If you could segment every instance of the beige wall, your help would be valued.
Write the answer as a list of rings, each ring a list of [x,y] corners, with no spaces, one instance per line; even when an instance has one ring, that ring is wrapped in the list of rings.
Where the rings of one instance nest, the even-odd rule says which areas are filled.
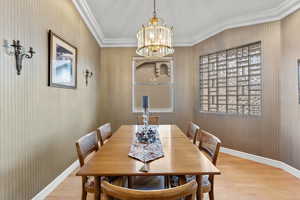
[[[25,61],[21,77],[16,75],[14,59],[5,55],[4,50],[0,50],[0,185],[0,199],[14,200],[31,198],[66,168],[76,159],[74,141],[82,135],[93,129],[101,123],[112,122],[114,130],[122,124],[136,123],[136,114],[131,112],[131,75],[132,59],[135,55],[135,48],[104,48],[100,49],[72,4],[69,0],[50,1],[34,0],[21,1],[17,0],[0,1],[0,39],[20,39],[25,46],[32,45],[37,52],[33,59]],[[202,128],[212,132],[222,139],[224,146],[243,151],[276,159],[280,159],[295,167],[300,168],[299,150],[299,105],[297,101],[297,75],[296,59],[299,58],[300,46],[299,31],[300,11],[279,22],[269,23],[233,29],[225,31],[204,41],[193,47],[186,47],[176,48],[174,56],[175,64],[175,113],[160,114],[162,123],[173,123],[178,125],[182,130],[186,130],[187,122],[194,119]],[[263,56],[263,113],[261,117],[244,117],[208,114],[202,114],[198,112],[198,59],[200,55],[241,45],[262,40]],[[78,89],[72,90],[53,88],[47,87],[47,29],[51,29],[79,48],[78,72]],[[92,79],[88,87],[85,86],[82,71],[86,67],[91,68],[96,74]]]
[[[282,99],[290,94],[282,95],[291,91],[297,90],[297,77],[292,78],[294,88],[290,89],[291,85],[290,74],[285,72],[279,83],[279,72],[281,73],[282,44],[287,40],[291,40],[290,45],[298,49],[298,43],[293,43],[290,38],[290,34],[288,30],[296,36],[296,32],[290,27],[298,27],[293,24],[297,22],[296,15],[291,17],[291,21],[285,22],[290,18],[280,21],[238,28],[227,30],[208,39],[192,47],[175,48],[175,80],[176,84],[175,91],[175,113],[164,114],[160,113],[162,123],[174,123],[180,126],[181,130],[186,130],[186,125],[189,120],[194,120],[204,129],[210,131],[222,139],[224,146],[238,150],[275,159],[286,161],[292,165],[299,168],[296,152],[297,152],[297,141],[295,137],[300,136],[296,132],[297,130],[296,121],[289,117],[290,111],[295,115],[299,112],[293,108],[298,106],[296,97],[297,93],[294,92],[293,104],[286,102],[292,100]],[[257,41],[261,41],[263,54],[262,75],[263,92],[262,113],[262,117],[252,117],[228,115],[204,114],[199,112],[198,103],[198,76],[199,56],[201,55],[242,45]],[[101,112],[101,122],[112,122],[114,129],[125,123],[136,123],[136,115],[131,112],[131,78],[132,56],[135,56],[135,48],[103,48],[101,52],[101,102],[103,102]],[[287,60],[292,60],[289,67],[294,70],[289,73],[296,73],[296,58],[286,59]],[[280,84],[282,89],[279,97],[279,88]],[[280,118],[280,110],[284,114]],[[290,49],[284,51],[289,54]],[[287,48],[285,43],[283,50]],[[295,55],[297,50],[293,50]],[[285,37],[284,38],[284,34],[289,34]]]
[[[19,39],[27,47],[31,44],[37,52],[31,60],[25,60],[21,76],[16,75],[14,58],[6,55],[3,48],[0,49],[0,171],[0,200],[22,200],[31,198],[48,184],[72,163],[77,158],[74,143],[77,138],[99,125],[99,86],[98,82],[100,59],[100,49],[80,17],[70,0],[0,0],[0,43],[4,39],[10,40]],[[74,90],[47,87],[48,62],[47,33],[49,28],[73,44],[78,47],[78,89]],[[91,68],[96,74],[88,87],[85,86],[82,71],[86,67]]]
[[[196,92],[195,101],[195,120],[203,128],[212,132],[221,138],[224,146],[250,153],[280,160],[296,168],[300,169],[300,159],[299,155],[300,147],[300,136],[299,131],[300,109],[298,101],[298,92],[297,59],[300,59],[300,39],[299,35],[300,19],[300,10],[285,18],[277,22],[255,25],[227,30],[208,39],[200,43],[194,47],[195,72],[198,76],[198,64],[199,56],[205,54],[257,41],[262,41],[263,59],[263,63],[262,67],[263,73],[262,77],[263,83],[263,113],[261,117],[244,117],[209,114],[202,114],[198,112],[197,101],[198,103],[198,95]],[[198,91],[198,78],[197,75],[194,84],[195,91]]]
[[[202,128],[210,131],[218,136],[222,139],[224,146],[243,151],[276,159],[279,159],[279,124],[278,81],[278,70],[280,66],[281,41],[280,40],[280,22],[269,23],[233,29],[225,31],[204,41],[193,47],[184,47],[175,49],[175,81],[176,85],[175,90],[175,113],[164,114],[160,113],[162,123],[174,123],[180,126],[182,130],[186,129],[187,122],[194,119]],[[210,114],[202,114],[198,112],[198,60],[199,56],[205,54],[254,42],[262,40],[263,58],[263,64],[262,68],[263,78],[263,113],[261,117],[246,117]],[[114,129],[125,123],[136,123],[136,115],[131,112],[131,82],[132,56],[136,56],[135,52],[135,48],[103,48],[101,52],[101,90],[103,106],[102,113],[102,122],[112,122]]]
[[[195,121],[204,129],[210,131],[219,137],[223,141],[223,145],[230,148],[276,159],[279,159],[279,148],[278,144],[279,140],[279,115],[278,92],[278,69],[280,65],[280,22],[269,23],[227,30],[212,37],[198,44],[194,47],[195,63],[194,73],[197,75],[195,81],[195,90],[196,94],[195,99]],[[262,69],[263,94],[262,113],[262,117],[244,117],[231,115],[204,114],[199,112],[198,103],[198,76],[199,56],[234,47],[254,42],[262,41],[263,60]]]
[[[298,101],[298,94],[297,59],[300,59],[300,11],[297,12],[285,18],[282,22],[281,27],[282,33],[281,37],[282,41],[282,64],[280,68],[280,108],[281,114],[280,127],[281,125],[280,134],[280,156],[281,160],[294,167],[300,169],[300,158],[299,154],[300,150],[300,107]]]
[[[135,48],[102,48],[101,53],[101,100],[103,107],[101,110],[102,122],[111,122],[114,129],[118,128],[121,124],[132,124],[136,123],[136,114],[132,112],[132,103],[131,99],[132,91],[132,57],[136,55]],[[193,90],[192,86],[193,82],[193,66],[192,47],[188,47],[184,48],[176,48],[174,57],[175,69],[175,113],[159,113],[160,117],[161,117],[160,122],[169,124],[170,123],[176,124],[185,131],[187,125],[187,121],[192,120],[193,116],[193,112],[192,108],[193,102]]]

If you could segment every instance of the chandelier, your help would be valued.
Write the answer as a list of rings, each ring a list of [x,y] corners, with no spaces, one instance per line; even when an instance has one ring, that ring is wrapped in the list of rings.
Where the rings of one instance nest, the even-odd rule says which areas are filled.
[[[138,31],[137,35],[138,43],[138,47],[136,51],[137,54],[144,57],[163,57],[174,53],[174,50],[172,46],[173,40],[173,28],[171,27],[166,26],[163,22],[163,20],[157,17],[156,8],[156,0],[154,0],[154,9],[153,16],[150,20],[148,24],[149,25],[143,25],[141,29]]]

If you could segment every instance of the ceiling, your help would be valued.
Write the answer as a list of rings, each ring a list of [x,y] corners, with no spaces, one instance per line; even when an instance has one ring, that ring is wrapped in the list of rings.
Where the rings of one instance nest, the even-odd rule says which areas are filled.
[[[236,27],[278,20],[294,11],[300,7],[300,0],[157,0],[158,15],[165,20],[166,24],[174,27],[174,38],[176,46],[191,46],[213,35],[226,29]],[[136,46],[136,33],[141,26],[147,22],[152,15],[153,9],[153,0],[73,0],[77,8],[101,46]]]

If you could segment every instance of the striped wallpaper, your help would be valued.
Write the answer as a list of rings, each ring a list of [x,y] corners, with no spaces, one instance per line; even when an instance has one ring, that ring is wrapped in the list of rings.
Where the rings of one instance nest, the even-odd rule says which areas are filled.
[[[99,86],[100,48],[90,33],[70,0],[0,0],[0,7],[0,125],[0,200],[22,200],[31,198],[65,169],[77,158],[74,144],[76,139],[99,125]],[[52,88],[47,86],[48,57],[47,36],[48,29],[52,30],[77,47],[79,55],[78,60],[78,86],[77,90]],[[2,46],[4,38],[8,40],[19,39],[25,47],[33,46],[36,53],[32,60],[24,60],[23,69],[19,77],[16,73],[14,57],[9,57]],[[90,68],[95,74],[87,88],[84,83],[83,72],[84,68]]]

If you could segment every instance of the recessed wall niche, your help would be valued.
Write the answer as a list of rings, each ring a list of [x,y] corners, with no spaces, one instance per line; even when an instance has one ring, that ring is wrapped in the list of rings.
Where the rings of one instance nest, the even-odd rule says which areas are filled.
[[[173,58],[165,58],[153,59],[137,57],[133,57],[133,87],[132,106],[133,112],[141,112],[141,96],[150,96],[150,112],[173,112],[174,108],[174,97],[173,64]]]

